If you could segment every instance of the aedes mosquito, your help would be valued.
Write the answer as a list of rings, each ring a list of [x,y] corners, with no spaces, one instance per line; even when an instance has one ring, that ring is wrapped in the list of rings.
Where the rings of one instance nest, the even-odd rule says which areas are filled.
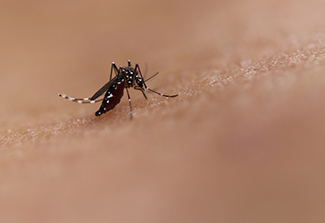
[[[175,97],[179,94],[171,95],[166,95],[158,92],[148,87],[145,82],[156,76],[158,72],[149,78],[145,80],[144,79],[138,64],[133,67],[131,66],[131,62],[129,59],[127,67],[123,67],[117,68],[116,64],[113,62],[111,66],[110,78],[108,82],[101,88],[90,98],[81,98],[79,99],[67,96],[67,95],[58,93],[59,96],[68,100],[82,104],[87,103],[96,103],[102,101],[102,104],[99,109],[94,115],[99,116],[107,112],[112,109],[120,102],[122,97],[124,93],[124,89],[126,90],[128,97],[129,104],[130,110],[130,116],[132,119],[132,108],[130,95],[128,89],[132,87],[136,90],[140,90],[145,98],[147,99],[145,92],[148,90],[164,97]],[[100,99],[96,99],[104,94],[105,93],[104,98]],[[112,78],[113,70],[116,76]]]

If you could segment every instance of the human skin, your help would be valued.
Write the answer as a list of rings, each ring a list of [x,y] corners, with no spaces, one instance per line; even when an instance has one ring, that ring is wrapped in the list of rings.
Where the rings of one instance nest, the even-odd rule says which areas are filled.
[[[137,2],[126,0],[117,2],[97,1],[44,2],[35,0],[28,2],[11,1],[1,3],[0,22],[1,36],[0,49],[1,95],[0,124],[0,222],[320,222],[324,220],[325,185],[324,173],[325,91],[325,28],[324,2],[319,0],[303,1],[296,0],[238,1],[144,1]],[[133,64],[138,63],[147,76],[160,73],[146,84],[160,92],[168,94],[179,93],[177,98],[167,98],[148,93],[148,100],[144,99],[141,92],[130,90],[135,117],[130,121],[127,97],[111,111],[99,117],[93,115],[100,105],[80,105],[57,97],[57,92],[76,97],[89,97],[108,81],[111,62],[115,61],[117,65],[126,66],[129,58]]]

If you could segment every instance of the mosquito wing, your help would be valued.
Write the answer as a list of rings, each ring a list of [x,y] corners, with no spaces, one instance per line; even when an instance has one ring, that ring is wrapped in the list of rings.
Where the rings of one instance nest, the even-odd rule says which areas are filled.
[[[111,86],[117,82],[117,76],[116,76],[108,82],[93,95],[90,99],[90,100],[94,100],[96,99],[105,93]]]

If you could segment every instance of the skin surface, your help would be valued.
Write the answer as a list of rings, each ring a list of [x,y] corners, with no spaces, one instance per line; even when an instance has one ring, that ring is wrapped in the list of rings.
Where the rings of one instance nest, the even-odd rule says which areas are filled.
[[[212,1],[129,1],[74,1],[14,1],[0,2],[0,70],[1,74],[0,137],[0,222],[207,222],[323,222],[325,202],[324,160],[325,156],[325,13],[325,2],[320,0]],[[100,105],[80,105],[57,97],[57,92],[74,97],[89,97],[108,81],[111,61],[126,67],[128,58],[139,65],[147,77],[159,71],[159,75],[147,83],[149,87],[166,94],[180,94],[175,98],[167,98],[151,93],[146,101],[140,91],[130,90],[134,115],[131,122],[126,92],[119,106],[98,118],[94,114]]]

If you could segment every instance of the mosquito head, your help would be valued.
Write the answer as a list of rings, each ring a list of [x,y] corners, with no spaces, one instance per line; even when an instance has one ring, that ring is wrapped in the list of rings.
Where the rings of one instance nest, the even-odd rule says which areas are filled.
[[[131,64],[131,60],[128,60],[128,65],[130,68]]]

